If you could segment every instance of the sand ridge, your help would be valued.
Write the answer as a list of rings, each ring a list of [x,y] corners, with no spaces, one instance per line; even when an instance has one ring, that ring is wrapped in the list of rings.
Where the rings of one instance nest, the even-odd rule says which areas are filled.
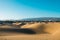
[[[37,34],[21,34],[21,33],[8,33],[9,35],[6,35],[6,36],[0,36],[0,40],[60,40],[60,23],[59,22],[54,22],[54,23],[50,22],[49,23],[34,23],[34,24],[26,24],[27,26],[25,26],[24,25],[21,28],[28,28],[28,29],[32,29],[33,31],[38,32]],[[42,32],[42,31],[40,31],[41,26],[45,28],[43,30],[44,32],[47,32],[47,33],[40,33],[40,32]],[[0,35],[2,34],[3,32],[0,32]],[[7,33],[4,33],[4,35],[7,34]],[[14,36],[13,34],[15,34]],[[39,29],[39,30],[38,30]],[[39,33],[39,34],[38,33]],[[10,36],[9,36],[10,35]]]

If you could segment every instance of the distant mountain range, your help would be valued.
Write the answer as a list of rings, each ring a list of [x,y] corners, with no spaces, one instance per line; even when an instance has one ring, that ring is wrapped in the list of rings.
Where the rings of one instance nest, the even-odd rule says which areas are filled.
[[[26,18],[18,20],[0,20],[0,22],[3,21],[1,22],[6,21],[60,21],[60,17],[41,17],[37,18]]]
[[[50,21],[48,20],[53,21],[60,21],[60,18],[52,17],[42,17],[38,18],[28,18],[20,20],[22,21]]]

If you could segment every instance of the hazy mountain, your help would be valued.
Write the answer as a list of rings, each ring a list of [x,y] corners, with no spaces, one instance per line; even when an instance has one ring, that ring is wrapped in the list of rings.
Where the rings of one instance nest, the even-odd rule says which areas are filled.
[[[38,18],[30,18],[22,19],[22,21],[45,21],[46,19],[46,21],[50,20],[55,21],[60,21],[60,18],[52,17],[42,17]]]

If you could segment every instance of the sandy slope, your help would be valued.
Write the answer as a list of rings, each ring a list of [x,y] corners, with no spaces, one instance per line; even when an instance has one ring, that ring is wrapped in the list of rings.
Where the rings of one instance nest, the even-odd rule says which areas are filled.
[[[49,23],[44,25],[45,29],[44,30],[49,33],[53,34],[57,33],[60,29],[60,23]]]
[[[0,31],[0,34],[1,36],[0,36],[0,40],[60,40],[60,23],[47,23],[46,25],[45,23],[42,23],[45,29],[44,30],[45,32],[48,32],[47,34],[46,33],[43,34],[43,33],[42,34],[22,34],[22,33],[16,33],[16,32],[2,32]],[[40,25],[39,26],[36,26],[37,24],[39,24],[38,22],[37,24],[33,24],[33,29],[36,29],[36,27],[38,27],[37,29],[39,28]],[[27,27],[25,26],[25,28],[32,28],[32,25],[28,27],[28,26]],[[24,26],[23,26],[22,29]],[[35,26],[35,27],[34,26]]]
[[[17,35],[16,33],[16,35],[8,36],[0,36],[0,40],[2,39],[3,40],[7,39],[8,40],[44,40],[51,39],[51,37],[47,34],[37,34],[33,35],[21,34]]]
[[[57,36],[52,36],[49,34],[37,34],[33,35],[21,34],[18,35],[17,33],[16,35],[8,36],[0,36],[0,40],[7,40],[5,39],[10,40],[60,40],[60,38],[57,37],[59,36],[55,37]]]

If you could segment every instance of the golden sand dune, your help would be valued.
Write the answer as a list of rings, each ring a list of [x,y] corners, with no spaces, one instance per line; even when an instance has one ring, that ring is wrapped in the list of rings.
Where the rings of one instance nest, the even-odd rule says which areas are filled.
[[[20,27],[22,28],[26,28],[32,24],[27,24],[29,23],[26,24]]]
[[[44,27],[45,27],[44,31],[49,33],[53,34],[59,31],[60,31],[59,28],[60,30],[60,23],[47,23],[49,24],[45,24]]]
[[[26,29],[30,29],[36,32],[37,33],[45,32],[46,33],[53,34],[57,32],[58,30],[59,32],[60,27],[60,23],[56,23],[48,22],[50,23],[45,24],[47,23],[37,23],[31,24],[27,24],[21,27],[22,28]]]
[[[49,23],[34,23],[34,24],[26,24],[26,25],[24,25],[21,27],[22,29],[30,29],[36,32],[36,33],[41,33],[41,34],[34,34],[32,35],[32,34],[10,33],[10,34],[8,33],[9,34],[8,36],[6,35],[6,36],[0,36],[0,40],[60,40],[60,23],[56,22],[53,23],[52,22],[49,22]],[[43,34],[43,33],[40,32],[47,32],[47,34],[46,33]],[[4,35],[7,33],[4,33]],[[0,34],[2,34],[1,32]],[[15,34],[14,36],[13,34]],[[10,35],[12,35],[10,36]]]
[[[36,28],[40,27],[41,23],[35,23],[33,24],[27,24],[22,26],[21,28],[31,28],[38,29]]]
[[[23,29],[29,29],[37,33],[42,33],[44,29],[44,23],[35,23],[33,24],[27,24],[21,27]]]
[[[31,24],[27,23],[26,25],[21,26],[21,29],[28,29],[33,31],[37,33],[45,32],[50,34],[54,34],[59,31],[60,27],[60,23],[54,23],[48,22],[50,23],[45,24],[47,23],[37,23]],[[12,26],[4,25],[6,26],[1,26],[0,28],[16,28]]]

